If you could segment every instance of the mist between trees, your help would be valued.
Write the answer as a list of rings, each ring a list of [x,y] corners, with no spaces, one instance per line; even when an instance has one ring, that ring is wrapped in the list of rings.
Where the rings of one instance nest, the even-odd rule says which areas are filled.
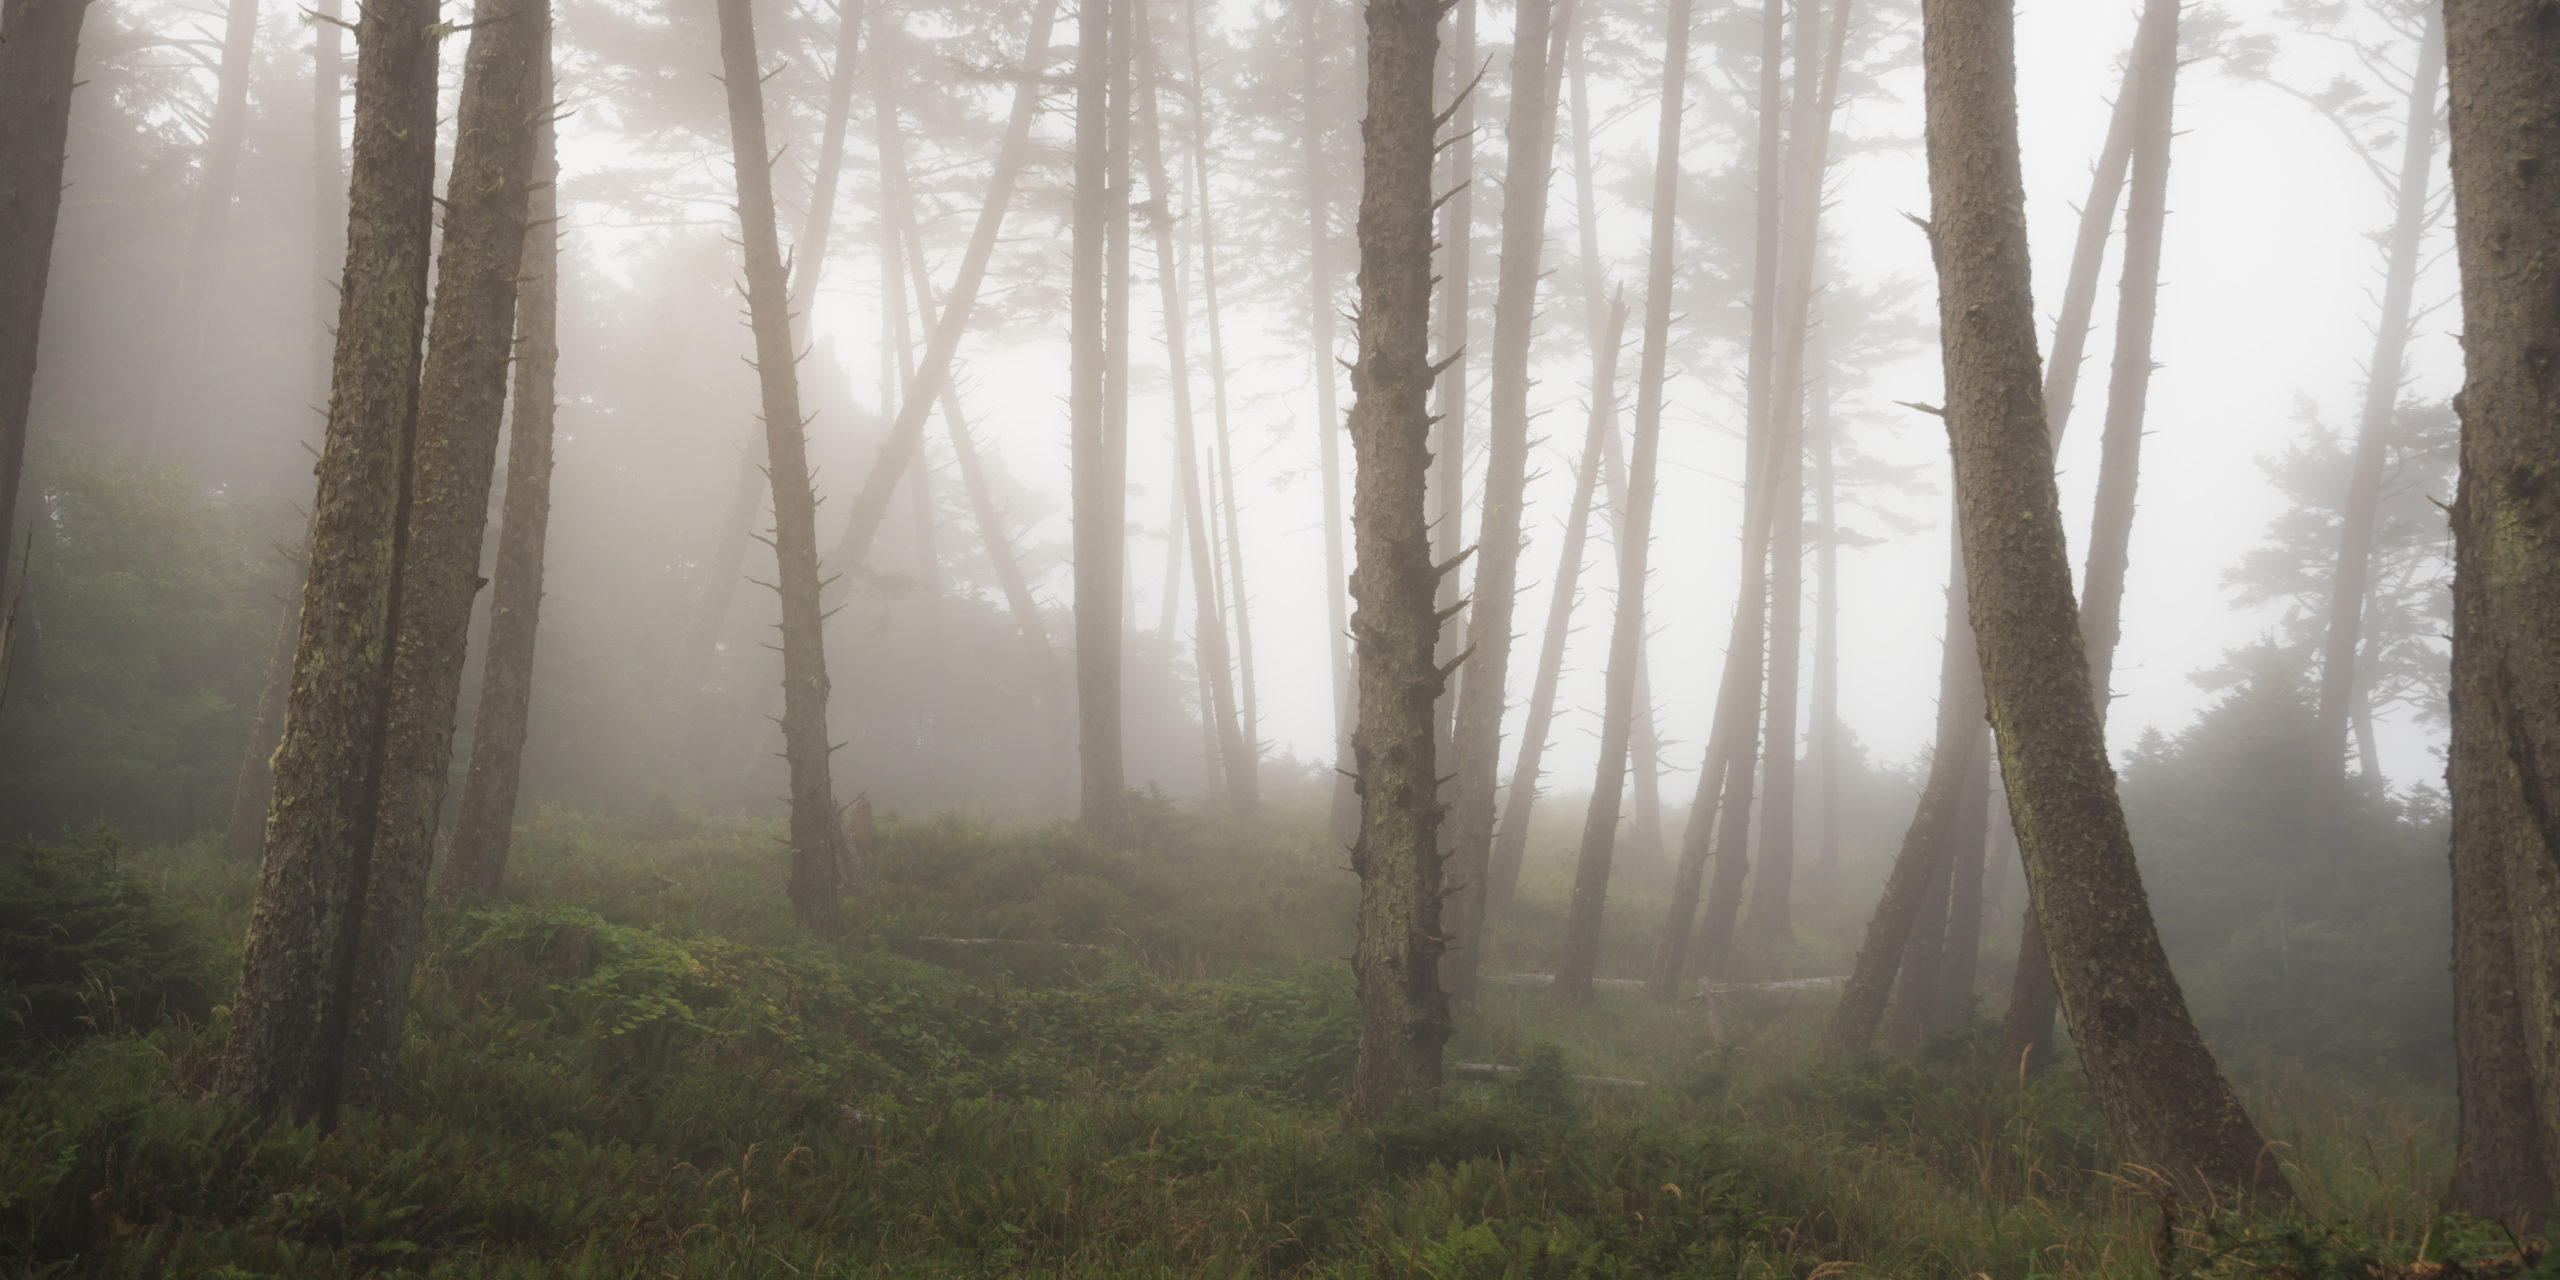
[[[45,1274],[721,1272],[2169,1276],[2540,1275],[2560,1137],[2560,265],[2560,28],[2538,0],[2012,6],[2003,0],[541,1],[192,9],[151,0],[10,0],[0,11],[0,837],[0,1240]]]

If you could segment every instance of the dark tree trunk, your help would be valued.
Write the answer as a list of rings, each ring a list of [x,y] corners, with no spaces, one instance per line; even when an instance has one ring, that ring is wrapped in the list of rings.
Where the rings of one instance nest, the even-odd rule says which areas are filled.
[[[2451,97],[2450,152],[2463,306],[2464,387],[2456,401],[2462,422],[2461,486],[2453,512],[2457,551],[2453,772],[2457,869],[2476,868],[2468,883],[2478,887],[2491,860],[2503,861],[2522,1045],[2541,1130],[2541,1188],[2560,1161],[2560,819],[2560,598],[2553,589],[2554,546],[2560,544],[2560,494],[2548,481],[2560,449],[2560,205],[2549,148],[2560,133],[2560,13],[2535,0],[2450,0],[2443,10]],[[2494,963],[2457,976],[2464,1137],[2500,1123],[2521,1132],[2512,1061],[2474,1051],[2506,1033],[2490,995],[2498,978]],[[2484,900],[2457,897],[2456,945],[2467,950],[2495,938]],[[2467,1149],[2466,1158],[2514,1178],[2515,1191],[2532,1190],[2534,1169],[2512,1147]]]
[[[1590,413],[1544,632],[1539,666],[1533,681],[1521,744],[1488,870],[1487,917],[1507,910],[1515,889],[1526,844],[1529,817],[1537,794],[1544,749],[1548,746],[1564,651],[1574,608],[1599,472],[1604,464],[1603,440],[1615,429],[1617,364],[1627,318],[1622,298],[1611,309],[1594,345]]]
[[[1301,151],[1310,238],[1310,336],[1323,506],[1327,617],[1327,654],[1335,711],[1336,772],[1329,829],[1334,839],[1348,847],[1358,836],[1363,823],[1351,765],[1357,713],[1355,677],[1349,652],[1340,457],[1337,397],[1337,363],[1331,233],[1331,197],[1323,151],[1323,96],[1319,74],[1325,54],[1317,23],[1323,0],[1298,0],[1301,17]]]
[[[1500,253],[1488,374],[1488,436],[1469,604],[1469,628],[1452,732],[1450,874],[1462,889],[1482,885],[1488,875],[1494,827],[1501,733],[1518,585],[1528,441],[1529,363],[1549,188],[1556,103],[1548,74],[1553,0],[1518,0],[1513,44]],[[1470,894],[1456,936],[1469,941],[1482,898]]]
[[[2366,367],[2368,380],[2339,528],[2339,542],[2331,578],[2317,710],[2317,742],[2321,754],[2305,828],[2311,850],[2329,845],[2344,797],[2341,787],[2350,726],[2363,702],[2358,660],[2373,540],[2388,449],[2386,441],[2398,410],[2407,344],[2412,328],[2412,298],[2424,235],[2432,212],[2428,184],[2435,149],[2443,60],[2440,8],[2425,4],[2419,48],[2403,121],[2402,150],[2380,316]],[[2364,762],[2363,783],[2370,789],[2382,784],[2369,755]]]
[[[772,488],[783,673],[782,734],[790,781],[790,898],[801,925],[817,933],[832,933],[839,925],[843,837],[835,819],[827,710],[830,688],[823,645],[823,614],[815,525],[816,504],[807,458],[788,308],[787,284],[776,230],[760,68],[748,0],[718,0],[722,59],[737,175],[746,285],[764,418],[768,474]]]
[[[2289,1199],[2282,1173],[2265,1165],[2265,1146],[2193,1025],[2156,932],[2114,784],[2080,633],[2039,379],[2017,135],[2014,18],[2008,0],[1923,0],[1932,254],[1938,268],[1946,395],[1965,562],[1986,693],[2036,910],[2042,916],[2071,1029],[2121,1160],[2165,1170],[2190,1190],[2209,1189],[2225,1199]]]
[[[1953,867],[1954,834],[1960,827],[1967,798],[1962,791],[1962,775],[1971,772],[1973,747],[1968,749],[1960,769],[1955,815],[1947,823],[1946,836],[1933,856],[1914,927],[1903,953],[1885,1028],[1886,1047],[1894,1053],[1907,1055],[1917,1050],[1931,1026],[1947,938]]]
[[[264,858],[222,1070],[222,1088],[261,1112],[333,1123],[341,1097],[350,1002],[364,939],[372,844],[392,663],[395,593],[409,496],[406,462],[414,429],[427,283],[435,159],[438,8],[434,0],[379,0],[363,9],[357,32],[358,74],[347,244],[327,431],[322,446],[286,732],[277,752]]]
[[[1360,1048],[1351,1096],[1355,1115],[1376,1119],[1398,1106],[1435,1101],[1450,1022],[1440,977],[1442,876],[1436,829],[1441,819],[1432,712],[1447,673],[1435,662],[1437,577],[1424,513],[1432,426],[1427,403],[1433,377],[1428,349],[1432,259],[1433,89],[1441,0],[1367,0],[1368,81],[1359,226],[1359,322],[1350,433],[1356,458],[1356,617],[1360,705],[1353,745],[1362,820],[1351,860],[1362,885],[1353,963],[1361,1010]]]
[[[1196,661],[1209,701],[1202,709],[1215,734],[1227,802],[1236,819],[1250,820],[1258,805],[1254,760],[1239,722],[1224,618],[1215,581],[1216,564],[1208,504],[1204,498],[1190,387],[1186,310],[1177,272],[1172,189],[1163,160],[1158,98],[1161,91],[1146,0],[1125,0],[1132,6],[1138,145],[1146,170],[1153,213],[1151,220],[1170,377],[1177,464],[1183,469],[1178,484],[1192,567]]]
[[[168,359],[161,371],[160,392],[150,428],[158,446],[177,444],[169,437],[194,416],[207,328],[205,304],[224,246],[237,187],[239,165],[248,132],[248,94],[258,17],[258,0],[230,0],[226,12],[213,111],[208,123],[201,172],[169,315],[171,341]]]
[[[1122,203],[1111,189],[1112,141],[1108,118],[1113,77],[1113,16],[1109,0],[1091,0],[1080,11],[1075,93],[1075,195],[1071,292],[1072,366],[1073,565],[1081,778],[1081,819],[1088,828],[1105,834],[1116,831],[1125,793],[1118,714],[1119,704],[1125,470],[1116,466],[1108,402],[1112,390],[1106,270],[1111,238],[1108,225]]]
[[[493,896],[500,886],[510,845],[530,709],[550,498],[556,401],[558,268],[556,129],[549,111],[552,97],[547,51],[535,104],[546,109],[538,127],[519,293],[507,476],[494,576],[482,682],[464,786],[457,807],[445,881],[450,891],[465,897]]]
[[[678,644],[672,687],[678,697],[690,697],[701,690],[741,580],[756,517],[769,492],[758,434],[751,428],[741,435],[738,466],[729,503],[717,528],[717,540]],[[806,332],[806,318],[827,258],[848,123],[858,68],[857,54],[864,17],[863,0],[839,0],[836,46],[818,155],[803,234],[792,250],[791,308],[796,351]]]
[[[1618,518],[1618,574],[1598,763],[1577,863],[1556,990],[1570,1002],[1590,1000],[1636,707],[1636,692],[1646,615],[1644,606],[1670,326],[1683,114],[1692,10],[1691,0],[1671,0],[1667,20],[1650,239],[1644,343],[1640,360],[1626,503]]]
[[[1928,1018],[1926,1031],[1961,1030],[1972,1016],[1984,912],[1986,855],[1988,846],[1989,746],[1977,729],[1977,746],[1969,755],[1967,775],[1961,780],[1958,810],[1950,831],[1948,862],[1951,868],[1947,921],[1934,1002]]]
[[[16,501],[23,482],[25,448],[44,299],[61,200],[63,167],[80,32],[88,0],[8,0],[0,6],[0,584],[9,581],[16,526]]]

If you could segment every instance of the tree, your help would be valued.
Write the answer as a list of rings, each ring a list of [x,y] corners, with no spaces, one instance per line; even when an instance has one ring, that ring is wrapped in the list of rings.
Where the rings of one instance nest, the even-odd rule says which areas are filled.
[[[2553,336],[2560,329],[2560,207],[2546,155],[2560,124],[2560,31],[2548,6],[2524,0],[2450,0],[2443,15],[2450,96],[2450,160],[2463,314],[2464,386],[2456,402],[2462,425],[2461,481],[2451,513],[2456,542],[2453,727],[2448,778],[2456,816],[2454,838],[2457,1045],[2466,1173],[2455,1188],[2464,1205],[2482,1212],[2544,1205],[2560,1150],[2560,877],[2560,838],[2550,816],[2560,812],[2560,612],[2552,578],[2560,499],[2545,478],[2560,443],[2560,413],[2555,413]],[[2538,1127],[2538,1153],[2516,1139]]]
[[[547,49],[536,104],[547,109],[539,123],[519,292],[508,462],[481,686],[464,786],[455,814],[446,878],[451,891],[484,898],[498,891],[510,845],[530,709],[549,512],[556,402],[558,274],[556,125],[551,116]]]
[[[1110,0],[1087,0],[1079,9],[1079,45],[1075,75],[1074,209],[1071,289],[1073,558],[1082,822],[1097,833],[1115,830],[1124,792],[1118,722],[1122,536],[1125,471],[1111,465],[1115,455],[1108,425],[1106,290],[1107,223],[1113,217],[1108,120],[1113,36]]]
[[[1300,144],[1309,237],[1311,376],[1315,390],[1315,426],[1319,445],[1328,623],[1327,652],[1335,710],[1336,776],[1329,827],[1334,839],[1349,845],[1363,824],[1350,767],[1359,696],[1349,653],[1339,444],[1336,369],[1339,359],[1334,328],[1334,270],[1332,264],[1331,193],[1326,179],[1321,69],[1325,53],[1317,21],[1324,0],[1298,0],[1301,20]]]
[[[2080,635],[2039,377],[2018,149],[2014,17],[2006,0],[1925,0],[1923,49],[1931,198],[1930,239],[1939,279],[1947,422],[1953,451],[1965,566],[1987,700],[2022,853],[2074,1039],[2122,1159],[2167,1171],[2182,1187],[2234,1199],[2286,1200],[2284,1179],[2262,1167],[2265,1146],[2193,1025],[2152,921],[2113,779]]]
[[[788,310],[787,287],[776,227],[759,60],[749,0],[719,0],[720,42],[736,172],[746,291],[762,405],[769,480],[773,493],[776,590],[780,599],[783,709],[781,727],[790,779],[790,896],[797,919],[812,932],[831,933],[838,925],[843,840],[833,794],[826,708],[830,690],[824,646],[816,515]]]
[[[1401,1105],[1436,1100],[1450,1022],[1440,977],[1442,876],[1433,707],[1448,674],[1434,659],[1438,625],[1433,602],[1438,577],[1452,566],[1433,563],[1425,509],[1431,426],[1428,399],[1435,372],[1428,354],[1436,117],[1432,101],[1442,0],[1367,0],[1368,72],[1359,232],[1358,354],[1351,371],[1355,398],[1348,426],[1356,458],[1354,634],[1358,652],[1359,714],[1353,744],[1361,828],[1351,858],[1362,887],[1352,964],[1361,1008],[1359,1052],[1353,1079],[1352,1110],[1372,1120]]]
[[[16,526],[16,500],[23,483],[25,449],[41,322],[61,199],[63,167],[81,26],[88,8],[88,0],[8,0],[0,6],[0,583],[8,580]]]
[[[1619,519],[1617,597],[1612,626],[1599,759],[1578,858],[1557,989],[1568,1001],[1588,1002],[1596,969],[1605,896],[1616,839],[1631,738],[1645,618],[1644,600],[1669,339],[1682,128],[1692,8],[1689,0],[1671,0],[1667,23],[1655,170],[1644,342],[1640,363],[1626,505]]]
[[[258,20],[258,0],[231,0],[226,9],[213,110],[208,124],[201,173],[171,307],[171,356],[165,369],[153,429],[165,445],[181,407],[192,407],[197,387],[198,351],[205,337],[203,312],[216,264],[221,258],[237,187],[238,170],[248,131],[248,88]]]

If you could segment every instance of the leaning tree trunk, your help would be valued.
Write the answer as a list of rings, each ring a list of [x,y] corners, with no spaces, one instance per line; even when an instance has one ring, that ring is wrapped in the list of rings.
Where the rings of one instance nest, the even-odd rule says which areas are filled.
[[[1461,963],[1472,960],[1494,833],[1500,746],[1522,545],[1528,434],[1529,361],[1543,243],[1556,105],[1548,71],[1553,0],[1520,0],[1516,7],[1500,253],[1489,369],[1487,450],[1469,603],[1469,629],[1451,738],[1453,791],[1450,871],[1462,896],[1455,934],[1469,949]]]
[[[1447,676],[1435,659],[1437,578],[1425,516],[1431,426],[1429,333],[1435,115],[1432,102],[1441,0],[1367,0],[1368,82],[1359,227],[1358,355],[1352,367],[1354,402],[1349,424],[1356,462],[1356,616],[1360,707],[1354,746],[1361,829],[1351,857],[1362,891],[1352,963],[1362,1012],[1352,1098],[1354,1113],[1373,1120],[1400,1106],[1436,1100],[1450,1015],[1437,968],[1446,944],[1439,921],[1442,887],[1433,707]]]
[[[1594,362],[1587,427],[1544,632],[1539,665],[1533,681],[1521,743],[1488,871],[1487,919],[1507,909],[1516,886],[1527,839],[1528,822],[1540,780],[1543,753],[1549,741],[1564,651],[1569,636],[1599,473],[1605,464],[1604,440],[1616,428],[1617,362],[1627,318],[1622,297],[1611,308],[1603,328],[1595,331]]]
[[[1217,497],[1223,503],[1228,593],[1235,644],[1242,735],[1257,797],[1262,741],[1259,734],[1257,690],[1233,450],[1229,421],[1229,408],[1209,165],[1209,133],[1198,43],[1197,2],[1184,0],[1185,38],[1189,77],[1186,86],[1190,106],[1192,172],[1201,251],[1201,272],[1216,443]]]
[[[0,8],[0,585],[9,579],[17,497],[23,481],[24,457],[40,327],[63,185],[62,176],[80,31],[88,0],[7,0]]]
[[[1298,0],[1301,18],[1301,154],[1310,238],[1310,331],[1322,505],[1328,664],[1333,695],[1336,765],[1329,830],[1334,840],[1349,846],[1363,824],[1350,767],[1357,711],[1355,681],[1349,651],[1339,443],[1336,370],[1339,360],[1336,348],[1331,233],[1331,198],[1323,151],[1323,96],[1319,83],[1325,50],[1320,41],[1318,17],[1325,0]]]
[[[1747,831],[1761,690],[1769,515],[1768,410],[1777,323],[1778,242],[1782,192],[1783,0],[1767,0],[1763,8],[1755,183],[1755,232],[1745,411],[1745,478],[1741,566],[1735,611],[1707,745],[1674,879],[1664,928],[1656,942],[1651,989],[1657,1000],[1673,999],[1685,978],[1702,882],[1710,856],[1718,854],[1714,892],[1729,907],[1747,868],[1740,840]]]
[[[1659,789],[1660,775],[1660,743],[1653,713],[1654,698],[1650,675],[1650,637],[1640,637],[1635,666],[1627,796],[1627,829],[1620,842],[1621,851],[1648,862],[1660,862],[1663,852]],[[1605,509],[1612,513],[1612,540],[1620,536],[1626,504],[1627,474],[1615,431],[1603,436],[1602,479]]]
[[[2560,364],[2552,336],[2560,331],[2560,205],[2549,148],[2560,133],[2560,31],[2549,5],[2527,0],[2450,0],[2444,11],[2450,98],[2450,156],[2463,306],[2462,483],[2453,514],[2457,551],[2456,690],[2474,692],[2457,705],[2453,733],[2457,863],[2503,861],[2526,1061],[2539,1112],[2544,1174],[2560,1168],[2560,882],[2560,606],[2552,569],[2560,560],[2560,494],[2548,481],[2552,458],[2560,455]],[[2501,1120],[2520,1126],[2525,1117],[2500,1110],[2515,1086],[2496,1064],[2466,1053],[2462,1086],[2464,1135]],[[2476,1004],[2495,968],[2457,976],[2457,990],[2470,992],[2460,1044],[2503,1033],[2490,1010]],[[2482,902],[2464,896],[2454,925],[2457,941],[2483,937]],[[2500,1153],[2474,1149],[2474,1161]]]
[[[1640,360],[1626,504],[1618,519],[1618,575],[1598,763],[1577,863],[1556,990],[1569,1002],[1588,1003],[1597,966],[1603,909],[1617,833],[1635,711],[1637,674],[1645,625],[1644,602],[1670,326],[1682,130],[1692,9],[1691,0],[1671,0],[1667,21],[1653,198],[1644,344]]]
[[[202,347],[208,334],[204,312],[215,269],[222,258],[249,122],[248,92],[258,19],[258,0],[232,0],[226,10],[213,110],[208,123],[201,173],[168,319],[171,340],[150,427],[156,445],[168,446],[182,419],[192,421],[196,415]]]
[[[2440,8],[2425,4],[2418,54],[2404,116],[2402,161],[2395,190],[2396,214],[2390,240],[2380,315],[2366,369],[2368,378],[2331,576],[2316,722],[2319,759],[2305,826],[2308,848],[2321,849],[2333,839],[2344,795],[2342,786],[2349,726],[2364,698],[2357,666],[2372,549],[2391,426],[2398,410],[2407,343],[2412,329],[2412,298],[2424,234],[2432,212],[2428,184],[2437,134],[2436,122],[2443,64]],[[2376,789],[2382,780],[2367,766],[2363,781]]]
[[[546,111],[539,122],[516,317],[517,328],[506,490],[501,518],[481,687],[464,785],[456,811],[446,873],[447,890],[461,897],[492,897],[500,886],[511,842],[530,708],[550,500],[556,403],[558,272],[556,127],[549,110],[552,98],[547,52],[535,104]]]
[[[750,326],[754,337],[773,505],[783,673],[782,735],[789,774],[790,900],[802,926],[818,933],[832,933],[839,925],[843,838],[835,819],[827,710],[830,686],[826,665],[815,521],[816,503],[808,462],[788,309],[787,285],[776,228],[759,61],[749,0],[718,0],[722,62],[734,148]]]
[[[434,0],[378,0],[364,8],[357,30],[358,69],[347,247],[327,428],[320,457],[293,682],[266,829],[266,847],[222,1069],[222,1088],[260,1112],[333,1123],[342,1093],[349,998],[365,933],[371,843],[392,664],[393,614],[426,301],[435,154],[438,8]]]
[[[1972,754],[1967,775],[1960,784],[1959,808],[1950,833],[1950,898],[1936,992],[1923,1032],[1963,1028],[1972,1016],[1974,990],[1980,967],[1980,946],[1985,903],[1985,877],[1989,832],[1989,747],[1981,743]]]
[[[2134,143],[2139,82],[2143,70],[2139,42],[2129,53],[2124,76],[2110,114],[2109,128],[2092,167],[2089,190],[2082,206],[2057,320],[2052,358],[2045,371],[2043,384],[2049,430],[2057,451],[2076,401],[2076,389],[2094,314],[2108,239],[2121,201]]]
[[[1211,544],[1210,514],[1202,493],[1201,470],[1190,390],[1186,311],[1176,269],[1171,190],[1163,160],[1158,100],[1160,89],[1146,0],[1126,0],[1132,7],[1133,59],[1138,87],[1135,102],[1138,141],[1156,214],[1151,219],[1167,350],[1175,435],[1176,464],[1182,468],[1178,489],[1188,531],[1195,603],[1195,646],[1199,675],[1210,698],[1202,713],[1213,722],[1225,791],[1233,815],[1240,820],[1251,819],[1258,805],[1254,762],[1238,718],[1224,619],[1215,582],[1217,558]]]
[[[2073,1037],[2122,1160],[2166,1171],[2184,1187],[2232,1199],[2289,1199],[2282,1173],[2265,1167],[2264,1144],[2195,1028],[2156,932],[2116,790],[2080,633],[2039,376],[2018,147],[2013,14],[2008,0],[1924,0],[1923,31],[1933,256],[1938,270],[1946,398],[1967,577],[1987,699],[2036,910],[2043,920]]]
[[[1917,919],[1902,956],[1893,999],[1885,1025],[1886,1048],[1897,1054],[1910,1054],[1918,1049],[1930,1025],[1944,952],[1953,866],[1954,835],[1960,827],[1965,800],[1960,782],[1956,816],[1948,824],[1947,833],[1930,864],[1930,876],[1922,895]],[[1971,773],[1971,756],[1967,755],[1962,773]]]

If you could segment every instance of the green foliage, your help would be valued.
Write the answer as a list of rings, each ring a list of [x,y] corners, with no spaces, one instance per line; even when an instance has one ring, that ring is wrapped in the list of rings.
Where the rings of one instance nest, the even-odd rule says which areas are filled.
[[[192,914],[164,900],[121,866],[122,844],[102,830],[60,846],[27,842],[0,850],[0,1020],[0,1051],[14,1057],[79,1034],[150,1026],[170,1016],[201,1018],[211,1007],[217,979]]]

